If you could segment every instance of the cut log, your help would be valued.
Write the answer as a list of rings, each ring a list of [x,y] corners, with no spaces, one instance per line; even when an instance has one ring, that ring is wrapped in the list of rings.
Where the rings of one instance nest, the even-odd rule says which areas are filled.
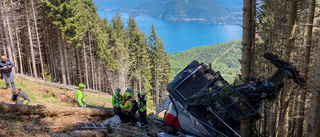
[[[91,108],[63,107],[49,106],[35,105],[37,106],[31,105],[24,105],[10,104],[1,102],[0,105],[0,113],[20,112],[20,114],[31,114],[45,116],[59,116],[78,115],[86,115],[93,116],[106,117],[110,117],[114,115],[114,113],[112,109],[100,108]]]
[[[108,135],[106,130],[98,130],[100,131],[94,130],[78,130],[71,132],[57,133],[53,133],[52,132],[51,137],[104,137]]]

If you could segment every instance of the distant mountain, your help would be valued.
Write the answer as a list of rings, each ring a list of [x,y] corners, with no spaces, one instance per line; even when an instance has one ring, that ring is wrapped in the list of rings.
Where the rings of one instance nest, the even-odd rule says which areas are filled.
[[[212,19],[218,17],[223,17],[233,15],[230,9],[232,9],[227,6],[222,5],[212,0],[154,0],[156,1],[147,2],[136,7],[135,9],[139,9],[144,10],[146,11],[147,15],[152,15],[150,16],[160,18],[162,19],[174,21],[191,20],[197,20]]]
[[[191,61],[196,60],[200,62],[203,62],[207,64],[212,62],[212,68],[216,71],[220,71],[223,77],[230,83],[231,83],[236,75],[236,73],[239,73],[240,71],[241,66],[239,61],[241,58],[241,40],[237,40],[233,41],[206,46],[202,46],[193,48],[185,51],[172,53],[169,54],[170,63],[171,63],[174,74],[175,75],[177,74],[187,66]]]
[[[220,24],[241,24],[242,17],[238,15],[242,12],[242,0],[94,0],[99,9],[111,10],[113,11],[124,12],[128,14],[139,15],[145,15],[161,19],[172,21],[200,21],[201,23]]]
[[[95,4],[98,8],[102,8],[113,9],[113,10],[118,9],[129,8],[133,8],[146,2],[154,1],[152,0],[94,0]]]

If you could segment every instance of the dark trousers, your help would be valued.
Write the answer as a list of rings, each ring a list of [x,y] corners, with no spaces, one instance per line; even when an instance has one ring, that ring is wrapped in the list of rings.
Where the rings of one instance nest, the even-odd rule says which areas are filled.
[[[114,107],[114,111],[115,115],[116,115],[120,116],[121,114],[121,108],[119,107]]]
[[[114,107],[114,112],[116,116],[117,114],[122,122],[122,112],[120,107],[116,107],[118,108]]]
[[[132,112],[125,111],[122,113],[122,117],[121,121],[125,123],[132,121],[130,120],[132,116],[131,117],[132,113]]]
[[[135,112],[131,112],[131,116],[130,114],[131,118],[130,119],[132,122],[133,123],[135,124],[137,121],[135,117],[135,115],[137,111],[133,111]]]
[[[6,87],[9,88],[10,88],[10,86],[9,79],[11,83],[11,87],[14,88],[15,88],[14,80],[14,76],[13,76],[12,72],[3,72],[2,75],[4,76],[6,83]]]
[[[146,111],[144,112],[139,112],[140,118],[141,125],[142,124],[144,125],[147,124],[147,118]]]

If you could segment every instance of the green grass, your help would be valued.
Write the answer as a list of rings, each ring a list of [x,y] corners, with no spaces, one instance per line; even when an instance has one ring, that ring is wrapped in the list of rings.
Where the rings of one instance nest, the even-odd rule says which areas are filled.
[[[103,107],[103,106],[95,103],[87,102],[88,105],[96,107]]]
[[[42,94],[42,98],[51,98],[52,96],[48,94]]]
[[[108,98],[103,96],[99,94],[90,94],[86,96],[88,99],[99,99],[105,101],[112,102],[112,98]]]
[[[13,119],[15,120],[11,121],[13,125],[20,125],[21,123],[21,121],[17,119]]]
[[[52,90],[56,90],[60,92],[68,92],[70,97],[76,97],[75,90],[69,90],[57,88],[55,87],[42,85],[37,82],[30,82],[32,81],[22,79],[17,77],[17,79],[15,79],[15,83],[17,88],[20,88],[28,94],[31,100],[29,104],[32,105],[37,105],[37,104],[41,105],[50,106],[50,105],[67,107],[74,106],[74,104],[69,102],[62,101],[59,97],[54,97],[50,94],[44,92],[39,89],[44,88],[48,88],[48,87]],[[101,94],[92,93],[88,93],[86,94],[85,95],[86,99],[91,100],[99,101],[100,102],[89,103],[91,102],[87,101],[88,105],[91,105],[97,107],[102,107],[105,102],[112,102],[112,98],[108,96],[108,97],[105,96]],[[6,85],[5,80],[0,80],[0,88],[6,89]],[[7,91],[11,93],[11,89]]]

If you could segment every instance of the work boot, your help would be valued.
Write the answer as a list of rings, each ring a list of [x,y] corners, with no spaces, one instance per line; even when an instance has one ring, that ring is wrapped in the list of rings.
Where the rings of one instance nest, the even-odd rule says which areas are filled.
[[[14,88],[15,88],[15,86],[14,82],[11,82],[11,87]]]
[[[8,89],[10,88],[10,84],[8,83],[6,83],[7,90]]]

